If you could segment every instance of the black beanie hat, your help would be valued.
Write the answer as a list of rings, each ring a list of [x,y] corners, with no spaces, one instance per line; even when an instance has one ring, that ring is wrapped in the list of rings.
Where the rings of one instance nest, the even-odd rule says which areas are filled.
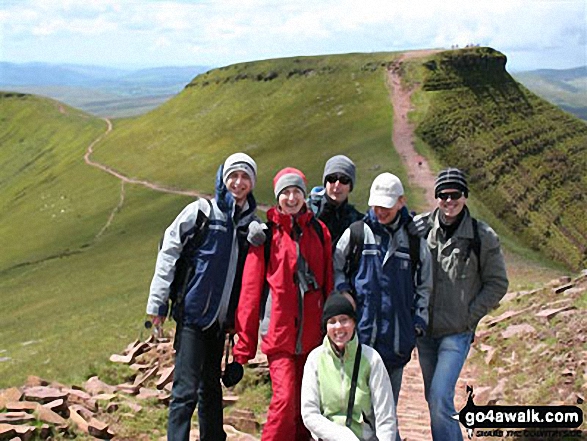
[[[344,295],[337,291],[333,291],[327,299],[324,306],[322,318],[322,324],[324,331],[326,328],[327,321],[331,318],[335,316],[344,314],[352,318],[356,323],[356,312],[350,300]]]
[[[454,189],[462,191],[465,197],[468,197],[468,187],[466,178],[463,172],[456,168],[449,168],[441,171],[436,179],[435,184],[434,190],[435,198],[438,198],[439,193],[443,190],[448,189]]]

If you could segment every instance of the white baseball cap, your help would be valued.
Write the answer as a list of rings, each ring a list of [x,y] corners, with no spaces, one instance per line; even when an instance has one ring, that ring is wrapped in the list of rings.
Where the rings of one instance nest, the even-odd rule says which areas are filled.
[[[396,204],[399,197],[404,195],[403,185],[398,177],[388,172],[381,174],[374,179],[370,191],[370,195],[368,203],[369,206],[373,207],[377,206],[385,208],[391,208]]]

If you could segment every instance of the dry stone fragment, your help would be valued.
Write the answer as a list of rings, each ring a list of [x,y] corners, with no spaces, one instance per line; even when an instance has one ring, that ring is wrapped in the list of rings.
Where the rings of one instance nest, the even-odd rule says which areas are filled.
[[[545,318],[548,320],[552,319],[554,317],[561,312],[570,310],[575,309],[575,307],[569,305],[569,306],[558,308],[552,308],[543,310],[536,313],[536,316],[540,318]]]
[[[84,384],[84,390],[92,395],[96,395],[104,393],[111,394],[115,391],[115,387],[108,384],[100,380],[97,376],[93,376],[87,380]]]
[[[155,366],[145,373],[145,374],[137,376],[133,384],[134,386],[141,387],[149,380],[156,375],[157,372],[159,368],[158,366]]]
[[[53,388],[44,386],[36,386],[38,387],[24,388],[24,396],[26,400],[39,402],[43,404],[52,401],[60,399],[66,399],[68,394],[58,389]]]
[[[67,389],[63,391],[67,393],[67,400],[69,404],[76,404],[80,405],[93,412],[97,412],[98,408],[96,400],[89,394],[86,392],[74,389]]]
[[[534,333],[536,332],[535,328],[531,325],[527,324],[521,324],[519,325],[511,325],[506,328],[501,334],[504,339],[510,338],[514,336],[529,333]]]
[[[0,423],[9,424],[21,424],[33,421],[35,421],[35,417],[26,412],[22,411],[12,412],[0,413]]]
[[[574,287],[574,284],[570,283],[563,285],[552,289],[555,294],[559,294],[564,292],[565,291]]]
[[[20,401],[23,395],[21,391],[14,387],[4,390],[0,395],[0,410],[4,409],[8,402]]]
[[[156,384],[156,388],[160,390],[165,388],[165,386],[173,381],[173,379],[174,367],[172,366],[173,367],[164,368],[161,372],[160,376]]]
[[[14,426],[4,423],[0,423],[0,439],[6,439],[14,436],[16,433]]]
[[[156,398],[158,399],[161,395],[161,392],[153,389],[142,387],[141,386],[139,394],[137,396],[138,399],[142,399],[143,400],[147,399]]]
[[[116,386],[116,391],[127,393],[132,395],[136,395],[139,391],[139,387],[129,383],[125,383]]]
[[[30,375],[29,377],[28,375],[26,382],[25,381],[25,386],[29,387],[42,386],[48,386],[50,382],[39,377],[38,376]]]

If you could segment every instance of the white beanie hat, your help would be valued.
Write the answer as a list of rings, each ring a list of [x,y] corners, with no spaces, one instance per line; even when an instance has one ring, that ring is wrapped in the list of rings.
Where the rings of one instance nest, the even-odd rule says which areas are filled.
[[[244,153],[236,153],[229,156],[225,161],[223,169],[223,181],[226,186],[228,178],[230,174],[236,171],[244,171],[249,176],[251,180],[252,188],[254,188],[256,182],[257,168],[256,162],[248,155]]]

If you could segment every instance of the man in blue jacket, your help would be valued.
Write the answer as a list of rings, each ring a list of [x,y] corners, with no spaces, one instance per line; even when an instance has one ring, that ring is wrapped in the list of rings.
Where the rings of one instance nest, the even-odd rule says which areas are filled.
[[[232,328],[240,289],[241,277],[248,246],[246,238],[248,225],[255,217],[256,203],[252,194],[257,172],[256,162],[246,154],[237,153],[228,157],[218,171],[216,182],[216,194],[214,200],[200,199],[186,206],[166,230],[157,259],[155,271],[151,284],[147,310],[155,326],[162,325],[168,313],[168,301],[172,290],[178,290],[178,297],[183,300],[175,303],[173,315],[179,325],[176,337],[179,341],[176,354],[172,398],[169,411],[168,441],[188,441],[192,416],[198,403],[200,441],[222,441],[227,438],[223,428],[221,377],[221,362],[225,339],[225,331]],[[181,271],[181,280],[177,280],[176,268],[187,258],[188,271]]]
[[[431,255],[425,240],[410,234],[407,225],[412,221],[405,206],[406,201],[402,184],[398,177],[390,173],[383,173],[376,177],[371,186],[369,201],[370,210],[366,213],[357,239],[355,224],[345,231],[337,244],[334,257],[335,277],[335,288],[340,291],[353,293],[356,300],[358,321],[357,330],[360,342],[375,348],[380,353],[389,374],[396,406],[399,397],[404,367],[409,361],[418,336],[423,335],[428,323],[428,303],[432,287]],[[350,268],[356,253],[361,253],[357,271]]]

